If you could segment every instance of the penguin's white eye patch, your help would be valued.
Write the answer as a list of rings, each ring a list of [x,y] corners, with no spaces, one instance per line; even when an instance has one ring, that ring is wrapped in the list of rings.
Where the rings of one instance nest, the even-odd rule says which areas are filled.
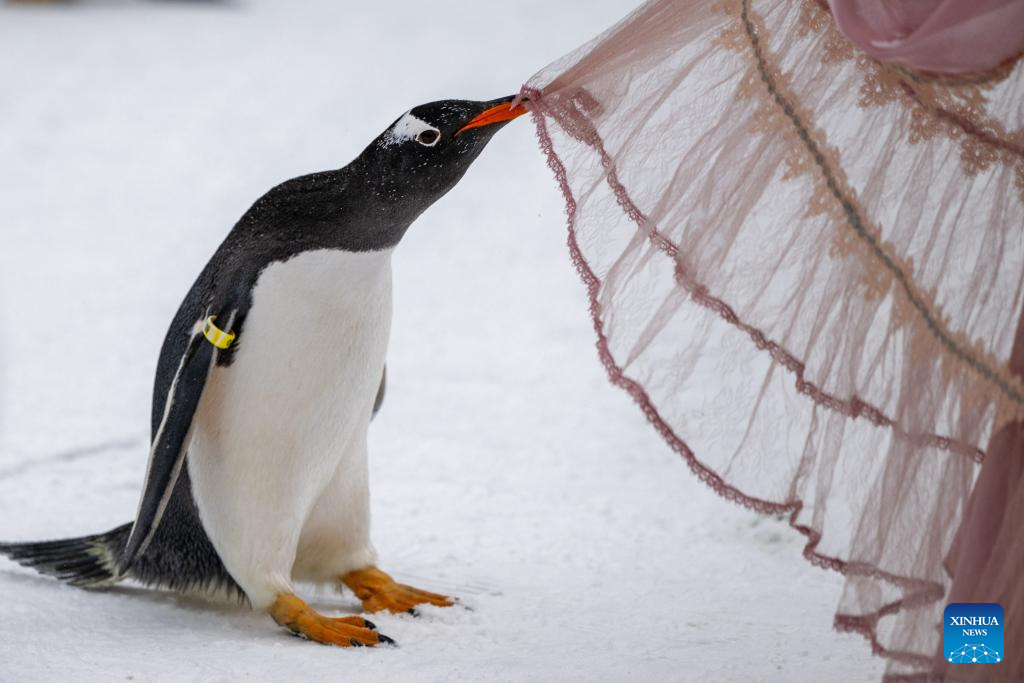
[[[430,124],[407,112],[387,131],[383,138],[382,143],[385,147],[400,144],[409,140],[413,140],[425,146],[434,146],[440,139],[440,131]]]
[[[416,141],[422,145],[430,147],[435,145],[440,138],[440,134],[438,130],[434,129],[428,129],[420,132],[416,137]]]

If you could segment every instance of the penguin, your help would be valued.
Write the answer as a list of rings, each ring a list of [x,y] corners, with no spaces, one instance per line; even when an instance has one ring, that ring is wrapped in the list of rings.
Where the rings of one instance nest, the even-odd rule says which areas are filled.
[[[150,454],[135,521],[96,535],[52,541],[0,544],[0,554],[78,587],[103,588],[126,579],[173,591],[232,595],[267,613],[281,626],[312,641],[345,647],[394,643],[362,616],[332,617],[317,613],[294,592],[295,581],[343,585],[357,596],[366,612],[407,612],[422,604],[451,606],[454,599],[398,583],[380,569],[370,536],[367,437],[369,425],[385,398],[385,359],[391,323],[391,255],[412,222],[459,181],[498,129],[528,110],[514,95],[490,101],[444,100],[418,106],[404,113],[344,168],[297,177],[271,188],[243,214],[199,275],[174,316],[162,346],[153,389]]]

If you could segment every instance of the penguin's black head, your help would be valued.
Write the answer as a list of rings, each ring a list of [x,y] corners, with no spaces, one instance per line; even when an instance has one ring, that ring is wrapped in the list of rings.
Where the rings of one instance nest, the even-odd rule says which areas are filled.
[[[417,215],[453,187],[461,178],[495,133],[509,121],[525,113],[527,109],[521,104],[513,105],[515,95],[489,101],[443,100],[417,106],[402,115],[361,154],[363,162],[375,171],[374,175],[380,184],[377,188],[378,197],[383,200],[402,204],[416,210]]]

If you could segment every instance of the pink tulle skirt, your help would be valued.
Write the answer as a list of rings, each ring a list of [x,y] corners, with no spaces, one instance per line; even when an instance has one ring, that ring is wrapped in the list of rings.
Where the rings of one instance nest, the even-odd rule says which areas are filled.
[[[703,481],[727,498],[765,513],[784,514],[807,539],[805,557],[847,577],[835,627],[863,634],[889,662],[888,677],[927,677],[943,673],[942,610],[950,600],[1000,602],[1006,610],[1007,661],[977,669],[982,678],[1024,673],[1024,482],[1019,478],[1024,462],[1024,340],[1018,326],[1024,306],[1024,67],[1012,59],[1024,43],[1024,24],[999,32],[1008,15],[990,15],[988,61],[970,62],[957,74],[936,50],[935,32],[947,36],[953,19],[872,13],[883,1],[862,0],[864,11],[838,15],[852,27],[859,49],[839,31],[829,6],[812,0],[729,0],[710,2],[660,0],[646,4],[597,39],[540,72],[526,86],[542,145],[567,200],[570,252],[589,292],[598,350],[612,381],[630,393],[655,427]],[[985,0],[978,11],[1010,5],[1022,17],[1018,0]],[[897,38],[872,41],[870,32],[892,30]],[[926,29],[900,32],[908,20]]]

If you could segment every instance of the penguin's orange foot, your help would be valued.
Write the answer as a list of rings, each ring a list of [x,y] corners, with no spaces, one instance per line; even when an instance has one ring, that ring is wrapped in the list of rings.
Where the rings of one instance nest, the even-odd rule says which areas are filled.
[[[341,580],[362,602],[365,611],[374,612],[386,610],[392,613],[411,612],[416,605],[429,604],[444,607],[455,605],[454,601],[446,596],[421,590],[395,582],[389,575],[375,567],[371,567],[350,572],[342,576]]]
[[[327,617],[316,612],[302,600],[293,594],[280,594],[270,610],[270,614],[275,621],[297,635],[319,643],[348,647],[375,646],[381,644],[395,644],[392,639],[377,632],[374,625],[361,617]]]

